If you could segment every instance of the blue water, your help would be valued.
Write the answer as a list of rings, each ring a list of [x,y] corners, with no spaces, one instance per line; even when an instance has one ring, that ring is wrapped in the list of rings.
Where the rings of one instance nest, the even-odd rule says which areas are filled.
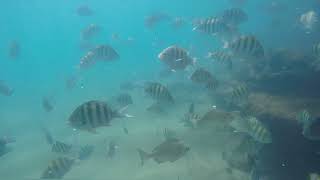
[[[17,142],[9,144],[12,151],[0,157],[0,176],[4,179],[38,179],[50,160],[54,157],[45,141],[41,127],[47,127],[56,138],[75,144],[79,143],[94,144],[95,152],[90,160],[74,167],[64,178],[69,179],[195,179],[249,179],[241,172],[225,176],[225,162],[221,160],[219,138],[209,135],[205,136],[184,127],[178,122],[191,102],[195,102],[203,114],[214,105],[220,108],[219,100],[223,93],[230,90],[226,87],[218,97],[208,96],[204,89],[190,83],[191,71],[177,72],[165,78],[159,76],[159,72],[167,68],[159,61],[158,55],[163,49],[175,44],[184,48],[194,57],[198,59],[197,65],[210,69],[219,78],[228,80],[227,85],[234,84],[234,78],[224,69],[207,63],[205,57],[209,51],[222,48],[223,44],[219,39],[192,31],[193,27],[192,22],[193,18],[203,18],[221,14],[224,10],[236,6],[227,0],[121,0],[57,0],[53,1],[45,0],[1,0],[0,5],[0,80],[15,91],[11,97],[0,94],[0,136],[14,136]],[[299,22],[300,15],[310,10],[320,13],[318,0],[305,1],[293,0],[247,0],[240,8],[248,14],[248,20],[236,28],[242,33],[256,36],[264,46],[266,54],[275,49],[287,49],[311,57],[311,46],[319,42],[319,25],[309,33]],[[280,179],[305,179],[308,174],[319,171],[315,166],[319,160],[319,144],[302,136],[300,127],[293,121],[282,120],[281,126],[277,126],[277,121],[268,119],[272,122],[267,122],[274,132],[275,142],[263,150],[262,156],[266,156],[265,165],[269,171],[264,172],[267,180]],[[67,124],[67,120],[73,110],[82,103],[91,100],[107,101],[121,92],[118,87],[124,82],[133,82],[140,87],[130,92],[135,103],[126,110],[135,117],[126,121],[115,121],[112,127],[102,128],[97,135],[84,132],[76,132]],[[175,130],[190,145],[194,152],[177,162],[165,164],[148,163],[146,167],[140,167],[136,148],[142,147],[150,150],[162,140],[161,130],[166,127]],[[102,30],[92,41],[92,45],[107,44],[113,47],[120,55],[120,59],[112,62],[99,62],[86,70],[79,70],[80,59],[89,51],[81,49],[81,31],[92,23],[102,26]],[[144,95],[141,85],[147,81],[158,81],[170,86],[178,101],[167,115],[148,114],[145,110],[151,101]],[[173,17],[182,17],[186,23],[180,28],[174,28],[165,20],[158,23],[152,28],[145,27],[145,18],[159,11]],[[106,140],[115,139],[120,145],[116,158],[111,161],[105,159],[107,145]],[[22,47],[17,58],[13,59],[8,56],[9,45],[14,39]],[[82,5],[86,5],[93,10],[93,16],[79,16],[76,9]],[[50,97],[54,110],[46,113],[41,104],[42,97]],[[71,89],[65,88],[66,79],[74,76],[78,78],[77,85]],[[308,90],[317,92],[316,82],[310,82],[311,88],[306,85],[304,95],[308,96]],[[320,115],[316,105],[306,103],[306,107],[312,106],[311,110],[316,116]],[[129,136],[123,133],[121,128],[124,124],[129,128]],[[287,134],[293,134],[298,140],[295,145],[290,144],[294,140]],[[284,150],[287,142],[292,149]],[[112,34],[117,34],[120,39],[113,39]],[[278,3],[280,7],[272,7],[272,3]],[[278,138],[282,133],[286,134],[283,138]],[[212,143],[209,138],[218,139]],[[239,72],[246,74],[246,69]],[[286,132],[286,127],[293,128]],[[293,95],[296,89],[291,89]]]

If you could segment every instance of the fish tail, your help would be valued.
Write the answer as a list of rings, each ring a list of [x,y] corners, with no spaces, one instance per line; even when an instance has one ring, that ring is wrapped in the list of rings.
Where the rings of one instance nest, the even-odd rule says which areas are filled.
[[[137,149],[138,152],[141,160],[141,166],[143,166],[145,161],[149,159],[150,158],[150,154],[149,154],[141,149]]]
[[[124,112],[128,107],[128,105],[116,111],[116,117],[123,118],[131,118],[135,116],[128,114],[124,113]]]

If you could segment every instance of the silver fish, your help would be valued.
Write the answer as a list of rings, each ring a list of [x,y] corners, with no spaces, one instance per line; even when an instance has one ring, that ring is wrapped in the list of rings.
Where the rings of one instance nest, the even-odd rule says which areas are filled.
[[[41,177],[41,179],[61,179],[66,173],[70,171],[73,164],[74,164],[74,160],[63,157],[58,157],[60,158],[55,159],[50,162],[48,166],[43,173]]]
[[[252,36],[241,36],[226,46],[232,51],[232,52],[234,55],[240,58],[263,58],[264,56],[264,49],[260,42],[256,37]]]
[[[152,98],[157,101],[162,102],[174,103],[174,100],[171,94],[167,88],[163,85],[159,83],[155,82],[149,82],[147,83],[146,84],[144,90],[146,94],[150,96]]]

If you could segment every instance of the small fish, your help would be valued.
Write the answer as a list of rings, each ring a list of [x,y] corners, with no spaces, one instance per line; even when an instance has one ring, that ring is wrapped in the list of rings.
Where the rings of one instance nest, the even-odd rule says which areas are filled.
[[[159,12],[155,13],[153,13],[153,14],[146,17],[145,18],[144,23],[147,28],[152,28],[157,24],[162,21],[170,19],[169,18],[169,16],[167,14]]]
[[[118,148],[117,143],[116,145],[115,141],[111,141],[108,146],[107,154],[107,158],[111,158],[110,159],[114,157]]]
[[[55,141],[52,145],[52,152],[59,153],[67,154],[71,151],[72,147],[73,146],[59,141]]]
[[[208,56],[207,57],[214,60],[214,62],[215,62],[226,65],[229,68],[227,69],[232,69],[232,58],[233,58],[232,54],[229,53],[224,51],[217,51],[213,52],[209,52]]]
[[[221,16],[222,20],[223,21],[230,26],[236,26],[242,23],[247,21],[248,20],[248,16],[242,9],[238,8],[230,8],[232,9],[228,9],[224,11],[223,10],[222,17]]]
[[[260,42],[256,37],[252,36],[248,35],[250,36],[242,36],[238,38],[226,46],[232,51],[232,52],[234,56],[236,56],[240,58],[263,58],[264,56],[264,49]]]
[[[44,111],[49,112],[53,110],[54,108],[53,104],[51,102],[48,97],[43,97],[42,100],[42,107],[46,110]]]
[[[166,48],[159,53],[158,58],[164,63],[168,66],[168,68],[174,71],[179,70],[185,70],[188,66],[193,65],[195,64],[196,60],[195,58],[190,57],[189,52],[188,52],[184,49],[175,45],[174,45]]]
[[[299,114],[298,112],[297,120],[300,124],[304,126],[308,126],[313,120],[313,119],[310,113],[306,110],[302,110]]]
[[[64,175],[71,170],[72,165],[74,164],[74,160],[64,157],[60,157],[51,161],[46,169],[43,173],[41,177],[41,179],[59,179],[63,178]]]
[[[84,40],[89,40],[93,38],[95,36],[100,32],[101,32],[101,27],[95,24],[90,24],[89,26],[82,30],[81,35],[81,39]]]
[[[196,128],[197,127],[197,123],[201,118],[201,116],[199,114],[195,113],[194,107],[194,103],[191,103],[189,107],[189,108],[188,112],[184,114],[184,116],[181,121],[184,125],[186,127]]]
[[[71,126],[72,127],[76,129],[85,130],[94,133],[96,128],[101,127],[107,126],[111,126],[110,123],[112,119],[117,118],[127,117],[131,117],[132,116],[126,114],[122,114],[120,111],[116,111],[111,108],[107,103],[100,101],[93,100],[84,103],[79,106],[74,110],[70,116],[68,121]]]
[[[318,22],[318,14],[314,11],[311,10],[301,15],[299,21],[303,27],[304,28],[308,30],[313,30],[316,25]]]
[[[13,41],[10,43],[9,50],[9,57],[13,59],[15,59],[19,57],[20,55],[21,47],[20,49],[20,45],[17,41]]]
[[[0,80],[0,94],[7,96],[12,96],[14,92],[14,90],[5,84],[5,82]]]
[[[234,88],[233,89],[231,93],[231,97],[233,101],[237,101],[239,100],[246,99],[248,97],[249,93],[249,91],[246,85],[242,84],[238,86],[237,86]]]
[[[265,125],[256,118],[254,117],[248,117],[250,118],[241,119],[237,119],[231,122],[230,124],[236,131],[246,133],[256,140],[258,142],[266,144],[272,143],[272,138],[271,133]]]
[[[177,139],[169,139],[160,144],[153,149],[151,153],[148,153],[140,149],[138,149],[138,151],[141,161],[141,165],[143,166],[146,160],[151,159],[153,159],[159,164],[166,162],[174,162],[176,161],[185,155],[190,149],[189,147],[188,147]]]
[[[312,52],[315,57],[320,59],[320,43],[315,44],[312,48]]]
[[[123,107],[133,104],[133,101],[131,95],[127,93],[121,93],[123,94],[119,94],[116,98],[116,101],[119,105]]]
[[[79,68],[81,69],[85,69],[91,67],[96,64],[97,60],[94,52],[93,51],[89,51],[86,55],[81,58],[80,61]]]
[[[146,83],[144,90],[146,94],[155,100],[159,102],[175,103],[174,102],[174,100],[171,94],[167,88],[163,85],[159,83],[155,82],[150,82]]]
[[[193,31],[197,31],[212,35],[217,35],[225,33],[228,33],[232,31],[233,30],[229,27],[227,25],[224,21],[221,21],[221,19],[214,17],[210,17],[212,18],[208,18],[201,21],[200,22],[197,26],[193,28]]]
[[[87,5],[82,5],[78,7],[76,11],[79,16],[92,16],[93,14],[93,12],[91,8]]]
[[[43,127],[42,130],[45,136],[46,142],[50,145],[52,145],[54,143],[54,139],[52,135],[49,131],[49,130]]]
[[[128,129],[125,127],[123,127],[123,129],[124,133],[128,135],[129,133]]]
[[[214,78],[213,79],[207,82],[205,86],[207,90],[208,89],[210,91],[215,91],[217,89],[219,85],[219,81]]]
[[[205,84],[213,80],[213,77],[211,73],[203,68],[199,68],[195,70],[192,74],[190,78],[193,82],[198,83],[205,83]]]
[[[78,159],[80,160],[84,160],[90,157],[94,150],[94,148],[95,147],[88,145],[81,147],[79,151]]]
[[[96,59],[101,60],[108,61],[115,60],[120,58],[119,54],[110,46],[108,45],[100,45],[98,46],[92,50],[94,54]]]

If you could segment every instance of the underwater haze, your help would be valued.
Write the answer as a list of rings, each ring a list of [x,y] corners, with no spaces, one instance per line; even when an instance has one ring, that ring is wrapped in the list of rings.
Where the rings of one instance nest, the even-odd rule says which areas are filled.
[[[215,180],[320,180],[320,84],[320,1],[316,0],[122,0],[11,0],[0,2],[0,179],[13,180],[45,179],[100,180],[104,179],[121,180]]]

